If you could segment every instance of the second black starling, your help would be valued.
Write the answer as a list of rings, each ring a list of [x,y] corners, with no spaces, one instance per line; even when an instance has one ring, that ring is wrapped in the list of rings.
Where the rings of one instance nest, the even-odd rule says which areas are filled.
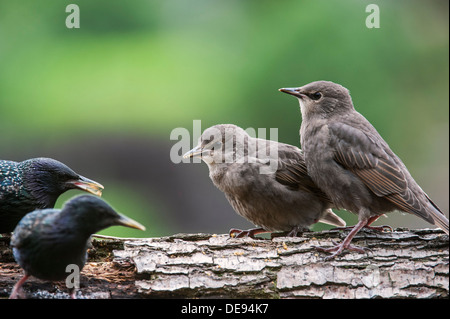
[[[20,219],[28,213],[37,209],[53,208],[59,196],[68,190],[73,189],[80,189],[101,197],[103,186],[100,184],[78,174],[64,164],[56,160],[49,158],[35,158],[19,162],[0,160],[0,234],[12,232]]]
[[[263,139],[254,138],[241,128],[231,124],[224,124],[211,127],[204,131],[196,147],[184,155],[184,157],[200,157],[208,165],[211,179],[217,188],[223,192],[233,208],[240,215],[259,227],[245,231],[234,229],[230,230],[230,235],[234,234],[238,237],[247,236],[252,237],[258,233],[282,231],[293,237],[314,223],[321,222],[338,226],[345,226],[345,222],[331,211],[331,202],[325,194],[319,190],[307,173],[302,151],[294,146]],[[274,170],[270,171],[270,160],[274,160],[275,165]]]
[[[32,276],[44,280],[53,281],[64,280],[71,273],[67,271],[67,266],[76,267],[81,271],[86,261],[90,235],[110,226],[119,225],[144,230],[144,226],[133,220],[116,212],[111,206],[98,197],[87,195],[80,195],[66,202],[62,209],[53,209],[37,210],[26,215],[15,228],[11,241],[14,256],[19,265],[24,269],[25,275],[13,288],[10,298],[20,297],[21,287],[28,277]],[[75,297],[75,289],[70,296]]]

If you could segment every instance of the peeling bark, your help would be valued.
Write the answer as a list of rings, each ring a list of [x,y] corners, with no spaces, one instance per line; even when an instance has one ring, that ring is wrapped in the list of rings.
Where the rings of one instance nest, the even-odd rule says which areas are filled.
[[[180,234],[160,238],[113,240],[93,239],[93,248],[89,250],[89,260],[82,272],[80,289],[77,294],[77,298],[358,298],[449,298],[449,253],[448,236],[439,230],[425,229],[412,231],[398,229],[392,233],[381,233],[368,230],[361,231],[352,242],[370,249],[366,254],[348,252],[331,261],[322,261],[326,255],[315,250],[313,245],[332,246],[331,240],[342,240],[347,232],[338,231],[306,232],[300,237],[292,238],[280,237],[272,239],[235,239],[225,235],[197,234]],[[0,238],[0,297],[7,297],[22,274],[20,267],[14,262],[6,238]],[[68,298],[68,291],[63,283],[50,283],[31,278],[24,286],[28,298]]]

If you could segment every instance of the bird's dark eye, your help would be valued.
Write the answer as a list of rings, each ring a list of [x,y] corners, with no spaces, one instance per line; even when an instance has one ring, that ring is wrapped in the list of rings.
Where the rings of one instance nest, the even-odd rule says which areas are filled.
[[[314,100],[319,100],[322,96],[323,95],[319,92],[317,92],[310,94],[309,97]]]
[[[220,141],[216,141],[213,145],[212,147],[215,148],[221,148],[222,144],[222,142]]]

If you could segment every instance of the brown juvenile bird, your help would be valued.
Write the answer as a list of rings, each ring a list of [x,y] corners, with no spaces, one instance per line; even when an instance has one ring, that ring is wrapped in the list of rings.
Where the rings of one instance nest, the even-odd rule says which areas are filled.
[[[241,128],[231,124],[224,124],[211,127],[205,130],[200,138],[197,146],[183,156],[186,157],[200,157],[208,165],[211,179],[217,188],[221,190],[237,213],[259,227],[245,231],[237,229],[230,230],[230,235],[238,237],[248,236],[252,237],[259,233],[280,231],[288,232],[287,236],[296,236],[298,232],[317,222],[321,222],[337,226],[345,226],[345,222],[331,211],[331,202],[327,196],[317,188],[307,173],[302,151],[297,147],[269,140],[253,138]]]
[[[376,130],[362,115],[355,110],[348,90],[339,84],[326,81],[318,81],[296,88],[283,88],[279,90],[297,97],[300,104],[302,119],[300,131],[302,148],[305,154],[305,159],[309,174],[318,187],[328,195],[336,206],[358,214],[359,221],[341,244],[329,249],[321,249],[333,253],[329,258],[333,258],[345,249],[355,250],[362,253],[363,249],[350,245],[351,240],[360,229],[369,225],[384,213],[398,210],[413,214],[441,228],[447,235],[449,231],[449,221],[443,213],[414,180],[400,158],[396,156]]]

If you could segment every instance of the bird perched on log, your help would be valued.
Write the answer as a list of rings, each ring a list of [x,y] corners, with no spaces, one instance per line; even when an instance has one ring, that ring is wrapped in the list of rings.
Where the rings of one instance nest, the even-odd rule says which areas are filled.
[[[374,127],[354,107],[349,91],[341,85],[327,81],[316,81],[299,88],[283,88],[279,90],[297,97],[299,101],[302,117],[300,132],[302,146],[309,175],[321,190],[325,192],[337,207],[345,209],[358,215],[359,220],[342,243],[324,251],[335,252],[328,258],[333,258],[346,249],[362,252],[361,248],[350,245],[351,240],[360,229],[369,225],[382,214],[396,210],[413,214],[442,229],[447,235],[449,231],[449,222],[444,214],[415,181],[399,157],[393,152]]]
[[[125,216],[118,213],[108,204],[100,198],[89,195],[79,195],[66,202],[62,209],[52,209],[36,210],[28,214],[19,222],[12,235],[11,242],[15,259],[25,272],[25,276],[15,285],[10,296],[12,299],[20,297],[23,283],[31,276],[44,280],[52,281],[65,280],[69,275],[68,266],[77,267],[80,272],[86,262],[90,236],[94,233],[111,226],[118,225],[144,230],[146,229],[141,224]],[[72,289],[71,297],[75,298],[76,289]]]
[[[100,184],[76,173],[66,165],[53,159],[47,158],[35,158],[19,162],[0,160],[0,234],[12,232],[17,224],[23,216],[36,209],[53,208],[59,196],[68,190],[73,189],[80,189],[101,197],[103,186]]]
[[[294,146],[264,139],[254,138],[241,128],[231,124],[214,125],[205,130],[199,139],[198,145],[184,155],[185,158],[192,157],[200,157],[209,166],[209,175],[215,186],[222,191],[235,211],[258,227],[250,230],[231,229],[229,235],[239,237],[248,236],[252,237],[257,234],[268,232],[287,232],[287,236],[296,236],[298,232],[317,222],[321,222],[338,226],[344,226],[345,222],[331,211],[331,201],[314,183],[308,175],[302,151]]]

